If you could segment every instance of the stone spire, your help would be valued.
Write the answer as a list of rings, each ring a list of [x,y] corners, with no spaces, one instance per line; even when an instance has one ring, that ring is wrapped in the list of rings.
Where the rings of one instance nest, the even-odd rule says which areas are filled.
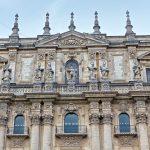
[[[133,26],[132,26],[129,14],[129,11],[127,9],[126,13],[127,17],[127,21],[126,24],[127,22],[126,29],[126,35],[125,33],[126,36],[131,35],[135,35],[135,34],[132,30]]]
[[[68,27],[70,31],[74,31],[76,27],[75,28],[74,22],[73,18],[74,20],[74,13],[72,11],[71,16],[70,26]]]
[[[49,13],[47,13],[46,16],[46,20],[45,25],[43,29],[44,29],[44,31],[43,35],[50,35],[50,32],[51,28],[49,26]]]
[[[19,17],[17,13],[15,16],[15,20],[14,27],[12,29],[13,32],[12,32],[11,36],[19,37],[18,31],[19,33],[18,22],[18,17]]]
[[[100,32],[100,28],[98,18],[98,14],[96,10],[95,14],[95,18],[94,25],[93,30],[94,28],[94,34],[99,34]]]

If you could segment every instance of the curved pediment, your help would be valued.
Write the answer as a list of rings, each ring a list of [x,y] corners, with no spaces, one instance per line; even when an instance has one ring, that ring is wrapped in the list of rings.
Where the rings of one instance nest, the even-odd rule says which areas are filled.
[[[81,33],[74,31],[71,31],[67,32],[60,34],[50,36],[46,38],[44,38],[40,40],[35,43],[36,47],[57,47],[61,48],[66,47],[84,47],[93,46],[108,45],[109,43],[105,38],[101,36],[97,37],[94,37],[94,35],[85,33]]]

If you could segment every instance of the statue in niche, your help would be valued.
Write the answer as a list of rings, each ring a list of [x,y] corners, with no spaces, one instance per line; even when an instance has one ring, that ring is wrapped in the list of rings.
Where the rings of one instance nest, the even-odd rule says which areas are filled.
[[[9,68],[9,64],[7,64],[4,66],[3,73],[3,78],[2,79],[3,83],[10,83],[11,77],[11,69]]]
[[[109,70],[107,66],[105,60],[102,65],[101,67],[100,65],[100,69],[101,73],[103,79],[108,79],[108,76]]]
[[[136,59],[134,62],[133,70],[134,78],[135,79],[140,79],[141,78],[141,74],[142,68],[140,64]]]
[[[53,70],[50,62],[48,62],[46,74],[46,81],[53,81],[54,79],[54,71]]]
[[[35,71],[35,81],[41,81],[42,80],[43,70],[45,70],[41,68],[41,64],[39,63]]]
[[[77,69],[73,68],[73,65],[70,65],[70,67],[66,68],[66,73],[68,82],[69,81],[74,81],[74,83],[77,76]]]
[[[98,69],[94,66],[94,62],[91,62],[89,67],[88,68],[90,72],[89,79],[92,80],[96,80],[96,76],[95,71]]]

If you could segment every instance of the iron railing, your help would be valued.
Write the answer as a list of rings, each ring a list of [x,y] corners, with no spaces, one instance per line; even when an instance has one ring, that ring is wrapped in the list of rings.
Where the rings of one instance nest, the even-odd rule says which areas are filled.
[[[56,126],[56,134],[87,134],[87,127],[84,125],[68,125],[64,126]]]
[[[114,134],[117,135],[136,135],[137,134],[136,127],[137,126],[131,125],[119,125],[121,126],[117,125],[115,126],[114,127]]]
[[[16,136],[14,135],[18,136],[17,135],[25,136],[29,136],[29,128],[24,126],[17,126],[15,127],[11,127],[7,128],[7,135],[10,136]]]

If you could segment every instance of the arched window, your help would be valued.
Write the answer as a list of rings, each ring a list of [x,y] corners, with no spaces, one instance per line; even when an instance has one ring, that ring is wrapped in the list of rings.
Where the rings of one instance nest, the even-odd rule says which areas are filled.
[[[14,126],[14,134],[24,134],[24,116],[22,115],[18,115],[15,117]]]
[[[120,132],[130,132],[130,119],[128,114],[126,113],[121,113],[119,116],[119,126]]]
[[[79,83],[79,65],[77,61],[73,59],[71,59],[67,61],[65,65],[65,83],[71,82],[75,82],[76,84]]]
[[[78,133],[78,118],[77,114],[73,113],[69,113],[65,116],[64,121],[64,133]]]

